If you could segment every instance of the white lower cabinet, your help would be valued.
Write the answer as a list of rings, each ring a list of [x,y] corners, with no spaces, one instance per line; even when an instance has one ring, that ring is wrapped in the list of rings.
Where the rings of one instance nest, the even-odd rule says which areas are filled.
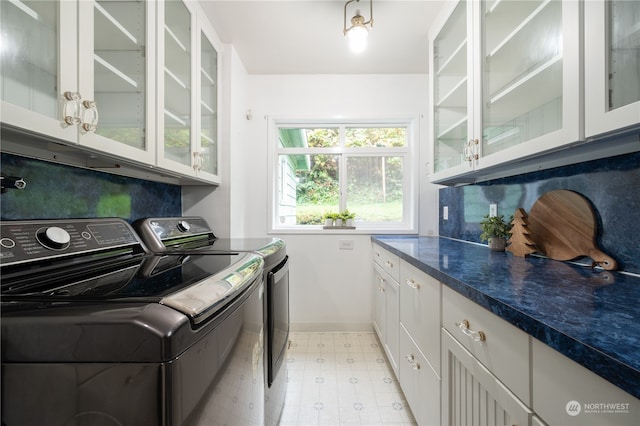
[[[521,426],[530,425],[533,414],[531,410],[447,331],[442,329],[442,356],[443,364],[442,387],[442,425],[463,425],[467,426],[484,425],[516,425]]]
[[[516,327],[395,255],[374,244],[374,267],[376,276],[374,326],[416,420],[419,426],[443,425],[486,426],[519,425],[544,426],[548,425],[617,426],[640,425],[640,400],[629,394]]]
[[[611,426],[640,425],[640,400],[600,377],[541,342],[534,339],[532,346],[533,384],[533,408],[540,417],[550,425]]]
[[[394,372],[398,377],[399,343],[400,322],[399,319],[399,284],[393,280],[388,280],[385,286],[385,330],[386,336],[384,344],[385,351],[388,357]]]
[[[443,286],[443,327],[454,337],[516,395],[523,401],[530,405],[530,336],[506,321],[448,287]]]
[[[386,334],[385,323],[386,325],[385,312],[385,280],[384,275],[385,275],[380,266],[374,263],[374,314],[373,323],[374,329],[381,341],[384,341]]]
[[[441,425],[440,418],[440,377],[419,349],[402,324],[400,330],[399,382],[418,425],[431,426]]]
[[[374,286],[375,298],[374,327],[395,374],[398,375],[399,339],[400,316],[399,303],[399,285],[396,279],[391,276],[388,271],[387,265],[383,262],[384,267],[377,261],[378,257],[374,257]],[[379,253],[382,251],[385,255],[394,256],[374,245],[374,252]],[[397,264],[393,267],[397,270]],[[385,261],[389,258],[385,256]]]
[[[441,312],[441,283],[405,261],[400,260],[400,320],[406,331],[416,344],[419,349],[425,356],[437,374],[440,375],[440,344]]]

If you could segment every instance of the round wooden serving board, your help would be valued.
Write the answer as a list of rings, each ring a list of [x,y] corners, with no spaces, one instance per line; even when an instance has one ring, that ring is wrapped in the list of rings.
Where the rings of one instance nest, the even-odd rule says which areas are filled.
[[[597,228],[596,216],[588,200],[578,193],[567,190],[555,190],[543,194],[534,204],[529,213],[529,228],[531,232],[530,236],[539,251],[551,259],[564,261],[571,260],[584,256],[590,257],[603,268],[607,270],[614,270],[617,266],[616,261],[598,248],[595,241]]]

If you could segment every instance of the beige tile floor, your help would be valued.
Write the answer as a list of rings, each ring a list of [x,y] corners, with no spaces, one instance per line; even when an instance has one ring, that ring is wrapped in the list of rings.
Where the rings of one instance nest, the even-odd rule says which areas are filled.
[[[282,426],[327,425],[416,425],[405,398],[377,337],[374,333],[313,333],[295,332],[290,335],[291,345],[288,357],[288,384],[286,401],[280,424]]]

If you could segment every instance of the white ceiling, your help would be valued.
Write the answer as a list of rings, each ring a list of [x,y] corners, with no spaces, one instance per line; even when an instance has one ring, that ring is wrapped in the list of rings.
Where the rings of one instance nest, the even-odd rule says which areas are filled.
[[[233,44],[249,74],[396,74],[428,72],[428,31],[433,19],[447,0],[373,0],[374,29],[369,33],[367,49],[358,55],[351,52],[343,35],[344,7],[345,1],[327,0],[199,0],[223,42]],[[347,25],[358,8],[366,19],[370,19],[369,0],[350,3],[347,10]]]

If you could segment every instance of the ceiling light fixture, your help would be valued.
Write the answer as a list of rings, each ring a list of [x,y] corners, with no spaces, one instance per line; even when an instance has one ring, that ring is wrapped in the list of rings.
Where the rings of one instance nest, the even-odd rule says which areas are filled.
[[[372,4],[373,0],[369,0],[370,6],[370,19],[366,22],[364,17],[360,15],[360,10],[356,10],[356,14],[351,19],[351,26],[347,29],[347,6],[353,2],[360,2],[360,0],[350,0],[345,3],[344,10],[344,26],[343,28],[344,36],[348,39],[350,47],[354,52],[359,53],[365,50],[368,31],[373,28],[373,22]]]

